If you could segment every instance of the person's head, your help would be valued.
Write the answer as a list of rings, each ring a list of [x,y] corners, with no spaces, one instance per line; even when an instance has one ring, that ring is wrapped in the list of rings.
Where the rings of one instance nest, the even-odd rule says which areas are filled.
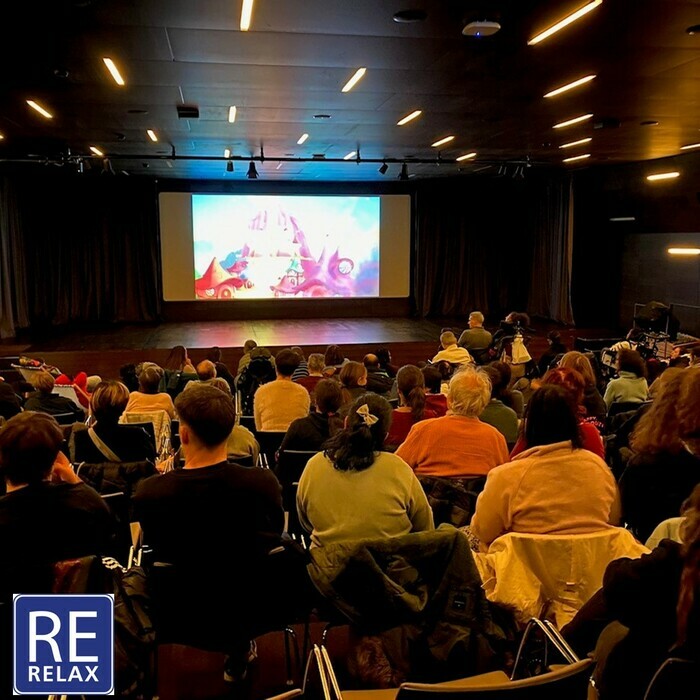
[[[654,385],[654,398],[652,404],[639,420],[630,439],[630,443],[636,453],[657,453],[662,452],[679,453],[683,448],[680,432],[681,397],[682,384],[686,371],[680,368],[668,368]]]
[[[449,381],[452,377],[454,373],[454,367],[450,363],[445,360],[442,360],[434,365],[440,374],[443,382]]]
[[[213,362],[209,360],[204,360],[197,364],[196,368],[196,372],[200,381],[204,381],[212,379],[217,377],[216,368]]]
[[[489,379],[491,384],[491,399],[499,399],[499,392],[501,388],[502,376],[496,368],[490,365],[485,365],[482,369]]]
[[[279,377],[290,378],[294,372],[299,367],[300,361],[298,355],[293,351],[289,349],[284,349],[277,353],[275,360],[276,372]]]
[[[325,352],[325,366],[338,366],[343,364],[345,358],[341,349],[338,345],[329,345]]]
[[[313,393],[314,400],[317,412],[325,415],[337,413],[342,404],[342,393],[340,385],[335,381],[331,379],[323,379],[318,382],[314,388]]]
[[[453,375],[450,381],[447,398],[448,406],[453,414],[469,417],[478,417],[490,400],[491,394],[491,384],[487,374],[480,368],[476,368],[468,365],[463,367]]]
[[[341,384],[344,389],[354,389],[366,386],[367,380],[367,368],[361,363],[353,361],[349,361],[342,366],[339,375],[339,379]]]
[[[552,330],[548,332],[546,337],[549,345],[561,345],[561,334],[557,331]]]
[[[328,440],[324,446],[324,453],[333,464],[334,468],[340,471],[362,471],[370,467],[375,459],[375,453],[383,449],[385,439],[390,427],[392,414],[391,407],[386,399],[374,393],[367,393],[358,397],[351,405],[348,412],[345,427]]]
[[[126,408],[129,398],[129,390],[123,383],[112,380],[102,382],[97,386],[90,399],[90,407],[91,413],[97,422],[108,423],[117,423]]]
[[[572,399],[576,406],[582,405],[585,388],[585,381],[582,375],[577,371],[573,369],[565,367],[557,367],[547,371],[540,382],[543,384],[552,384],[560,386],[570,393]]]
[[[207,351],[206,359],[214,363],[217,363],[221,361],[222,354],[220,348],[215,346]]]
[[[154,394],[158,393],[159,385],[164,373],[162,369],[156,365],[150,364],[140,371],[138,378],[139,384],[139,391],[146,394]]]
[[[206,380],[207,385],[212,386],[218,389],[231,397],[231,389],[229,384],[224,378],[220,377],[216,377]]]
[[[34,388],[42,395],[49,395],[53,392],[55,384],[55,379],[50,373],[44,370],[39,370],[31,374],[31,382]]]
[[[577,407],[570,392],[562,386],[548,384],[544,384],[533,393],[528,403],[525,421],[525,440],[528,448],[568,441],[576,448],[581,448],[581,439],[577,413]]]
[[[412,416],[415,421],[423,420],[425,405],[425,386],[423,374],[419,368],[413,365],[405,365],[398,370],[396,379],[400,402],[402,406],[410,407]]]
[[[390,351],[386,348],[379,348],[375,353],[377,356],[381,367],[385,367],[391,363],[392,359]]]
[[[597,383],[596,376],[592,365],[588,357],[584,354],[578,351],[570,351],[563,355],[559,362],[559,367],[573,369],[581,374],[587,388],[595,387]]]
[[[300,361],[301,362],[305,361],[305,356],[301,347],[297,346],[292,346],[291,349],[298,357]]]
[[[645,362],[640,353],[635,350],[627,349],[622,349],[617,353],[616,366],[621,373],[623,371],[632,373],[638,377],[647,377],[647,371]]]
[[[29,411],[25,411],[8,420],[0,429],[0,472],[5,481],[14,486],[28,485],[38,483],[48,478],[64,438],[62,431],[53,417],[47,414]]]
[[[700,614],[700,485],[696,485],[688,499],[684,503],[682,509],[684,518],[680,528],[680,534],[682,541],[683,568],[681,574],[678,600],[676,609],[677,617],[677,644],[682,646],[687,644],[697,649],[698,639],[697,621]]]
[[[450,329],[441,333],[440,338],[440,343],[443,349],[456,344],[457,343],[457,339],[455,335]]]
[[[233,429],[236,417],[234,404],[231,397],[216,387],[205,384],[196,384],[178,395],[174,404],[180,420],[180,437],[186,451],[189,445],[199,449],[212,450],[219,448],[226,443]]]
[[[138,390],[138,376],[136,365],[132,363],[121,366],[120,371],[120,378],[122,382],[130,391],[134,391]],[[92,394],[95,390],[101,381],[93,385]]]
[[[313,353],[309,355],[307,363],[307,367],[309,374],[313,376],[317,376],[322,375],[322,372],[325,365],[325,359],[323,354],[317,353]]]
[[[254,339],[249,339],[245,341],[243,348],[245,354],[250,353],[250,352],[253,348],[257,347],[257,343]]]
[[[380,369],[380,364],[379,359],[377,355],[372,353],[364,355],[363,362],[364,366],[369,370],[376,370]]]
[[[98,384],[101,383],[102,379],[99,375],[91,375],[87,377],[86,384],[86,389],[87,393],[93,393]]]
[[[472,311],[469,316],[468,324],[470,328],[478,328],[483,327],[484,319],[484,315],[479,311]]]
[[[696,455],[700,455],[700,371],[694,368],[684,370],[678,409],[680,424],[680,435],[684,442]]]
[[[431,365],[426,365],[421,370],[424,379],[424,383],[427,391],[432,394],[440,394],[441,390],[442,376],[439,370],[435,367]]]
[[[182,345],[178,345],[173,347],[164,365],[165,370],[179,371],[184,368],[188,361],[188,356],[186,348]]]

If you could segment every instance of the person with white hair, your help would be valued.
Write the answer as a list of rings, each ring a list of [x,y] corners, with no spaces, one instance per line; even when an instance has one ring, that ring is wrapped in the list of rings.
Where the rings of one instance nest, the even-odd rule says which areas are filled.
[[[509,458],[506,440],[496,428],[479,420],[479,416],[490,400],[491,383],[487,374],[481,369],[466,365],[452,377],[447,395],[448,415],[419,422],[413,425],[406,439],[396,450],[396,454],[409,464],[419,476],[428,476],[460,478],[486,475],[493,467],[507,462]]]
[[[469,328],[463,331],[459,338],[458,343],[459,346],[468,350],[485,350],[491,345],[492,339],[492,334],[483,327],[484,320],[484,315],[479,311],[474,311],[469,314],[468,324]]]

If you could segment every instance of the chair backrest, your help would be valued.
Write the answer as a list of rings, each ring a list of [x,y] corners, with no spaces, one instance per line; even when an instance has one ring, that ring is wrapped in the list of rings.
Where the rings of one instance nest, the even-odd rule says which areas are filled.
[[[433,685],[412,683],[402,683],[395,700],[437,700],[441,698],[452,700],[482,700],[551,700],[586,700],[593,663],[593,659],[585,659],[538,676],[514,681],[504,680],[495,674],[487,674],[482,677],[476,676],[459,681]]]
[[[646,690],[643,700],[665,700],[669,698],[678,697],[680,689],[697,688],[700,680],[700,662],[676,657],[670,657],[663,662],[652,678]]]
[[[308,462],[318,452],[313,450],[309,451],[303,450],[279,450],[277,466],[275,473],[283,487],[283,490],[294,483],[298,482]]]
[[[435,527],[445,522],[459,528],[468,525],[475,510],[476,501],[485,484],[486,477],[476,477],[461,479],[453,479],[437,477],[418,477],[433,512]]]
[[[487,598],[490,602],[510,607],[519,621],[525,625],[532,617],[541,617],[543,607],[549,607],[549,615],[560,629],[571,620],[584,603],[601,587],[603,575],[607,566],[612,560],[623,557],[637,558],[650,551],[638,542],[630,532],[622,528],[610,528],[593,533],[577,535],[536,535],[520,533],[508,533],[498,538],[491,544],[487,553],[474,553],[474,558],[482,578]]]
[[[256,438],[260,447],[260,453],[265,456],[268,465],[272,468],[276,463],[276,454],[279,449],[286,434],[286,431],[257,431]]]
[[[622,413],[624,413],[638,410],[643,404],[643,402],[628,402],[615,402],[611,404],[609,408],[607,413],[607,417],[610,418]]]
[[[62,426],[66,426],[71,425],[76,422],[76,417],[74,413],[59,413],[57,414],[51,414],[58,424]]]
[[[239,419],[239,423],[241,426],[246,428],[255,434],[256,433],[255,420],[254,416],[250,415],[251,416],[245,415],[241,415]]]
[[[165,440],[170,440],[171,436],[171,422],[169,414],[164,410],[158,410],[156,411],[147,411],[123,413],[120,419],[121,423],[140,426],[145,428],[154,441],[154,446],[158,454]]]
[[[101,494],[102,500],[109,509],[115,523],[115,536],[112,551],[106,552],[122,564],[126,563],[131,546],[131,529],[130,525],[131,517],[131,511],[129,499],[124,492],[114,492],[107,494]]]
[[[82,409],[83,407],[80,402],[74,387],[70,385],[62,385],[56,384],[53,391],[57,394],[72,401],[77,407]]]

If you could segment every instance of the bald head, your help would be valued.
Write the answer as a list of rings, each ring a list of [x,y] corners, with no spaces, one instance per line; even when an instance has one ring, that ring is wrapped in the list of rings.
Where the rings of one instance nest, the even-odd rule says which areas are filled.
[[[365,368],[370,369],[379,369],[379,359],[377,355],[371,353],[364,356],[363,361]]]
[[[491,382],[488,376],[481,368],[477,368],[467,365],[454,374],[450,381],[447,398],[449,407],[454,414],[469,417],[478,417],[490,400],[491,390]]]
[[[196,371],[198,376],[201,381],[205,381],[216,377],[216,368],[213,362],[209,360],[202,360],[196,367]]]

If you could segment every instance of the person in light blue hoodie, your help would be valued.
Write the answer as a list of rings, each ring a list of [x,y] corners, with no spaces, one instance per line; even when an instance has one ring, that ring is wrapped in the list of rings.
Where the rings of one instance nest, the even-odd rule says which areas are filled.
[[[616,363],[618,374],[618,378],[613,379],[608,383],[603,399],[609,411],[612,404],[621,402],[630,403],[642,403],[648,399],[648,387],[646,379],[647,371],[645,362],[640,353],[634,350],[623,349],[618,352]]]

